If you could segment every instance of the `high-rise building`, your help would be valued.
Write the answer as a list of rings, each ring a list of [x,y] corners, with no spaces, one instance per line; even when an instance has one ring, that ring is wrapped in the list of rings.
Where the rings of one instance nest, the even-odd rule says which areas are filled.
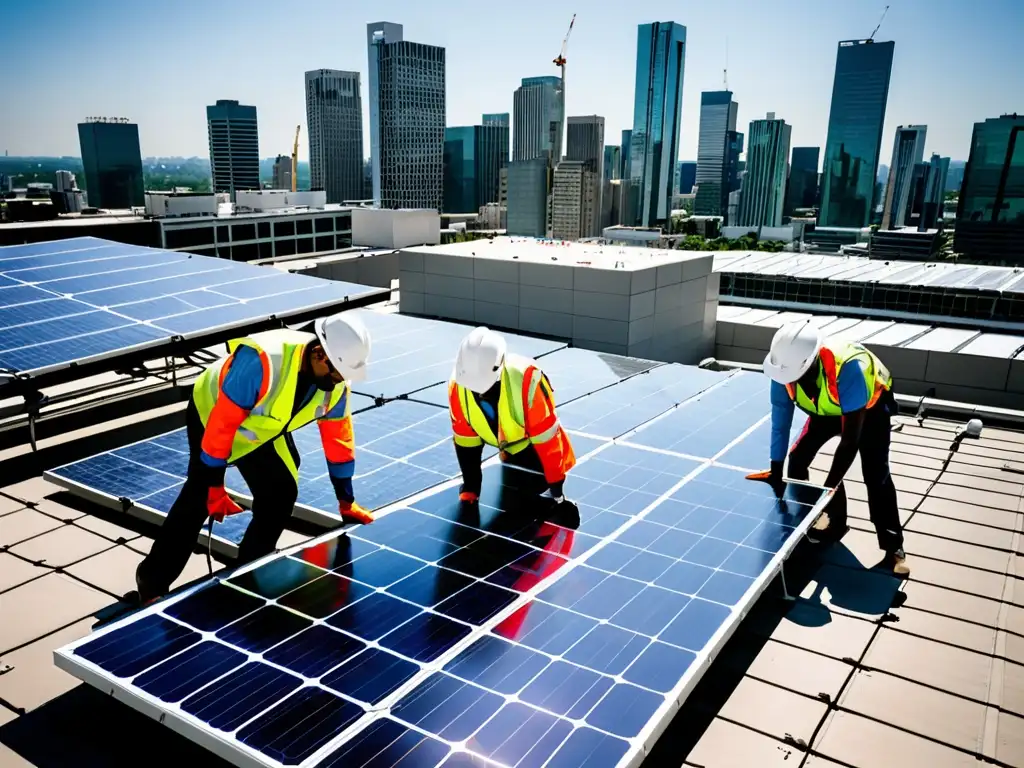
[[[927,130],[925,125],[897,126],[885,197],[881,225],[882,229],[897,229],[906,225],[910,210],[911,192],[914,180],[916,166],[922,163]]]
[[[730,192],[738,190],[740,186],[740,174],[745,166],[745,161],[741,161],[740,157],[744,149],[744,133],[736,131],[728,131],[726,135],[726,160],[724,177]]]
[[[548,225],[548,205],[550,170],[548,157],[538,157],[530,160],[516,161],[511,162],[507,170],[507,234],[524,236],[541,237],[546,236]]]
[[[507,127],[511,127],[510,113],[486,113],[482,115],[482,125],[497,125]]]
[[[367,24],[368,67],[368,99],[370,130],[370,142],[371,186],[372,198],[378,207],[381,202],[380,130],[380,102],[379,65],[378,45],[403,41],[403,25],[382,21]]]
[[[554,76],[522,78],[521,86],[514,92],[513,105],[512,160],[517,161],[529,160],[544,156],[553,164],[558,162],[562,155],[562,129],[564,121],[561,78]]]
[[[691,194],[696,182],[697,161],[680,161],[678,165],[677,194]]]
[[[816,207],[818,176],[818,167],[820,151],[820,147],[793,147],[784,215],[791,216],[796,209],[804,209]]]
[[[739,104],[733,100],[731,91],[709,91],[701,93],[701,104],[696,177],[697,192],[694,202],[695,215],[726,216],[730,186],[727,174],[730,156],[729,151],[729,132],[735,132]]]
[[[975,258],[1007,261],[1018,265],[1024,262],[1021,245],[1024,240],[1024,115],[1010,114],[975,123],[970,153],[965,170],[957,210],[954,248],[956,252]]]
[[[325,191],[328,204],[365,199],[363,185],[363,129],[360,73],[327,68],[305,72],[305,84],[309,157],[311,188]]]
[[[595,202],[585,206],[586,212],[580,237],[595,237],[601,234],[601,204],[602,182],[604,171],[604,135],[605,121],[603,116],[591,115],[570,117],[567,120],[566,160],[583,162],[586,173],[584,181],[592,187],[585,191],[584,198]]]
[[[620,153],[621,165],[619,178],[625,180],[630,178],[631,151],[632,135],[632,129],[622,130],[621,138]]]
[[[78,124],[81,153],[86,182],[88,203],[91,207],[121,209],[145,205],[144,185],[138,126],[124,118],[88,118],[86,122]]]
[[[935,228],[943,212],[945,188],[949,169],[950,158],[941,156],[933,153],[927,165],[923,165],[923,180],[919,188],[915,189],[914,199],[911,204],[911,214],[917,218],[918,230],[925,230]]]
[[[657,22],[638,26],[634,114],[631,142],[630,181],[636,188],[634,224],[644,226],[666,225],[670,218],[675,187],[676,165],[678,160],[685,58],[686,27],[674,22]]]
[[[621,147],[617,145],[605,145],[604,150],[603,178],[602,183],[621,178]]]
[[[214,192],[228,192],[233,201],[236,191],[259,190],[259,159],[257,114],[255,106],[242,105],[237,100],[217,100],[216,104],[206,107],[208,126],[210,159]]]
[[[442,210],[443,201],[443,162],[445,131],[445,48],[408,41],[391,42],[375,39],[377,67],[379,143],[379,186],[381,207]]]
[[[272,188],[278,190],[290,190],[292,184],[291,157],[287,155],[278,155],[275,159],[272,170]]]
[[[471,213],[490,203],[498,203],[500,196],[500,170],[507,166],[508,126],[494,123],[477,126],[451,127],[445,129],[444,160],[444,194],[443,211],[447,213]]]
[[[781,227],[784,206],[790,147],[791,128],[784,120],[775,118],[775,113],[769,112],[766,119],[751,121],[749,129],[746,167],[738,214],[738,225],[750,227]]]
[[[600,225],[600,200],[596,193],[598,189],[598,176],[589,162],[580,160],[564,160],[555,167],[553,175],[551,213],[551,237],[555,239],[575,240],[596,235],[590,234],[595,220]]]
[[[865,227],[870,223],[875,200],[875,185],[894,49],[894,43],[868,40],[850,40],[839,42],[823,168],[821,210],[818,219],[819,226],[838,227]]]

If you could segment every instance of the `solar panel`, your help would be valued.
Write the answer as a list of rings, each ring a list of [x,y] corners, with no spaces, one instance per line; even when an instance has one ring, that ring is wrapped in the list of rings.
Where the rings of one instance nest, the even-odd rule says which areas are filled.
[[[467,510],[457,502],[457,482],[446,483],[390,508],[370,526],[334,533],[153,606],[56,652],[57,665],[145,711],[235,763],[274,766],[473,765],[486,758],[505,765],[618,766],[641,757],[810,524],[824,500],[821,488],[792,485],[781,503],[765,485],[745,481],[740,470],[714,464],[765,418],[761,410],[739,435],[707,459],[593,438],[592,448],[566,481],[566,494],[579,502],[580,521],[551,522],[554,504],[520,490],[530,474],[511,467],[487,466],[479,510]],[[695,384],[691,369],[664,365],[686,381],[654,383],[668,401]],[[613,426],[643,421],[651,406],[637,396],[639,412]]]
[[[0,369],[23,376],[35,377],[181,341],[198,339],[276,319],[298,319],[368,303],[388,295],[386,290],[287,273],[223,259],[115,243],[95,238],[79,238],[40,244],[0,247]]]

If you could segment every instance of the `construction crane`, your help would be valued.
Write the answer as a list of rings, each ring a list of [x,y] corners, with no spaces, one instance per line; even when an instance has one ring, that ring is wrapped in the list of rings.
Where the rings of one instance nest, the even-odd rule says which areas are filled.
[[[868,39],[869,42],[873,42],[873,39],[879,30],[880,27],[885,18],[890,6],[886,5],[884,9],[881,17],[878,23]]]
[[[561,68],[562,76],[564,79],[565,70],[565,66],[567,62],[566,55],[568,42],[572,31],[576,16],[575,13],[572,18],[567,32],[563,40],[563,41],[560,53],[553,61],[553,63]]]
[[[301,125],[297,125],[296,129],[291,158],[291,192],[297,192],[297,174],[299,137]]]
[[[559,128],[559,133],[558,142],[561,147],[559,155],[563,154],[565,146],[564,142],[565,106],[565,98],[566,58],[568,42],[575,22],[576,14],[574,14],[572,18],[567,32],[564,38],[559,55],[552,61],[556,66],[560,67],[560,82],[558,88],[558,92],[561,97],[562,115],[562,124]],[[561,158],[559,157],[553,161],[558,162]]]

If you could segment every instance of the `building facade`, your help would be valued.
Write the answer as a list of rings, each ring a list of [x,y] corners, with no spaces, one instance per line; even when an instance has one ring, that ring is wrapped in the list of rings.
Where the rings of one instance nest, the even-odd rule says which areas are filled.
[[[471,213],[490,203],[498,203],[500,199],[501,169],[507,166],[508,126],[493,123],[477,126],[450,127],[445,129],[444,162],[444,198],[443,209],[445,213]]]
[[[679,161],[678,168],[677,194],[692,194],[692,190],[696,183],[696,177],[697,161]]]
[[[507,234],[512,235],[539,237],[545,237],[548,230],[550,167],[547,157],[539,157],[531,160],[514,161],[508,166],[507,177]]]
[[[122,118],[92,118],[87,122],[78,124],[81,153],[86,185],[87,201],[90,207],[122,209],[144,205],[144,183],[138,126]]]
[[[897,126],[885,194],[881,225],[882,229],[896,229],[906,225],[910,210],[911,192],[914,183],[917,166],[923,162],[923,158],[927,127],[922,125]]]
[[[975,123],[970,153],[965,170],[957,209],[954,250],[967,256],[1018,264],[1024,263],[1021,245],[1024,240],[1024,115],[1010,114]]]
[[[305,86],[311,189],[326,191],[327,203],[339,203],[364,199],[363,167],[364,161],[361,86],[359,73],[332,69],[319,69],[305,73]]]
[[[380,118],[379,45],[403,41],[403,25],[382,21],[367,24],[368,74],[368,107],[370,127],[370,192],[375,205],[379,206],[381,202],[380,127]]]
[[[272,179],[271,188],[282,190],[290,190],[292,184],[291,157],[286,155],[278,155],[275,159],[272,170]]]
[[[657,22],[638,26],[633,129],[630,141],[630,183],[636,187],[634,224],[641,226],[668,225],[675,188],[676,166],[678,161],[685,59],[686,28],[674,22]]]
[[[553,76],[522,78],[521,86],[514,92],[513,103],[512,160],[517,161],[531,160],[538,157],[546,157],[554,164],[562,157],[562,138],[564,119],[564,108],[561,78]]]
[[[632,129],[622,131],[621,137],[620,152],[621,165],[619,178],[625,180],[630,178],[631,158]]]
[[[600,200],[596,194],[598,176],[589,162],[580,160],[564,160],[555,167],[553,175],[551,211],[551,238],[563,240],[577,240],[584,237],[595,237],[600,235],[600,228],[595,235],[592,231],[594,221],[600,223]]]
[[[566,160],[583,162],[586,173],[585,181],[590,187],[583,196],[589,201],[580,237],[598,237],[601,232],[601,201],[604,172],[604,147],[605,119],[600,115],[568,117],[567,121]]]
[[[792,217],[794,210],[813,208],[817,205],[818,176],[818,168],[820,152],[820,147],[793,147],[784,215]]]
[[[621,178],[621,169],[622,165],[621,156],[621,147],[617,145],[606,145],[604,148],[604,155],[603,176],[602,183]]]
[[[208,126],[210,160],[214,192],[227,192],[234,199],[236,191],[259,189],[259,158],[257,112],[255,106],[243,105],[234,100],[217,100],[216,104],[206,107]]]
[[[950,159],[933,153],[928,163],[922,165],[918,175],[922,177],[915,187],[911,204],[911,212],[912,222],[916,221],[919,230],[925,230],[937,227],[938,222],[943,216],[943,209],[945,189],[949,168]]]
[[[503,126],[507,128],[511,127],[510,113],[486,113],[482,115],[482,125],[494,125]]]
[[[377,49],[379,104],[379,174],[380,206],[384,208],[420,208],[441,211],[443,203],[443,161],[445,134],[445,48],[402,40],[398,42],[375,42]]]
[[[730,132],[735,132],[739,104],[733,100],[731,90],[702,92],[696,176],[697,191],[694,206],[695,215],[726,216],[730,183],[727,177],[730,156],[729,147]]]
[[[849,40],[839,42],[824,160],[819,225],[829,227],[864,227],[870,224],[875,201],[875,185],[894,49],[894,42],[875,42],[871,40]]]
[[[766,119],[751,121],[749,129],[746,169],[739,205],[737,225],[753,227],[778,227],[782,225],[790,149],[791,127],[772,113],[768,113]]]

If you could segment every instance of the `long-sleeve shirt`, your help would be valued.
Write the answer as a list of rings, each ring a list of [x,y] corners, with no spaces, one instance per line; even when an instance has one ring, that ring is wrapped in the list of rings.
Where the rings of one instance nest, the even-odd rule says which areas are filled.
[[[221,383],[220,396],[227,398],[237,411],[248,413],[257,403],[263,383],[264,372],[259,353],[247,346],[239,346],[224,365],[229,367]],[[353,501],[352,480],[354,473],[354,459],[348,458],[332,461],[330,455],[327,460],[329,474],[339,499]],[[293,416],[308,404],[317,391],[313,378],[299,373],[292,410]],[[327,421],[342,420],[348,416],[348,392],[338,402],[323,418]],[[208,443],[204,436],[204,443],[200,458],[205,465],[222,471],[227,465],[227,458],[220,458],[212,455],[206,450]],[[347,429],[349,442],[352,438],[350,425]],[[210,415],[210,421],[214,421],[216,410]]]
[[[783,461],[788,453],[790,432],[796,403],[790,398],[786,386],[773,381],[770,390],[771,414],[771,432],[770,455],[771,461]],[[854,359],[847,362],[840,368],[837,384],[840,408],[844,414],[854,412],[867,406],[870,394],[865,377],[865,365],[862,361]]]

